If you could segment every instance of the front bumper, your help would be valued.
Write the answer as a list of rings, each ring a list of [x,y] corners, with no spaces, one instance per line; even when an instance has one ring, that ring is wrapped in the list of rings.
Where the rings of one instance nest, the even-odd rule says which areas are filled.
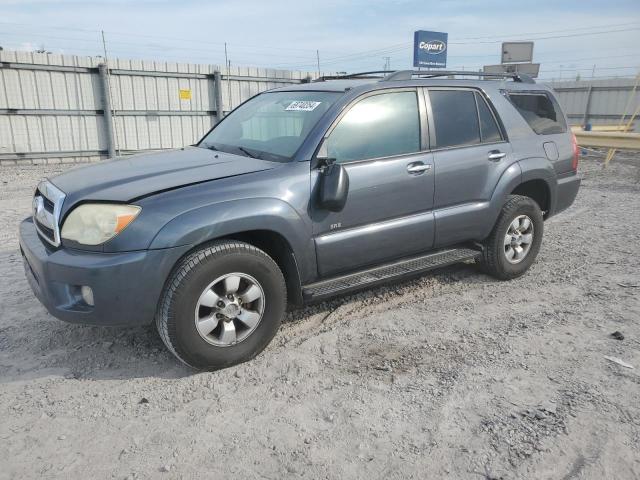
[[[138,325],[152,323],[159,298],[166,279],[177,260],[188,250],[188,246],[157,250],[150,250],[116,253],[100,253],[60,248],[56,250],[41,240],[31,219],[25,219],[20,226],[20,248],[28,281],[36,296],[52,315],[67,322],[100,325]],[[82,286],[89,286],[93,290],[94,307],[85,303],[80,292]]]

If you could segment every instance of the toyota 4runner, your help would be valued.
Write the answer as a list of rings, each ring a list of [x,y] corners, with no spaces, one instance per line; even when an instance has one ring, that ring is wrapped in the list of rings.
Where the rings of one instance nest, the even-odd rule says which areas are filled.
[[[66,321],[100,325],[136,325],[154,322],[166,346],[181,361],[198,369],[218,369],[250,359],[262,351],[275,335],[288,304],[299,305],[461,261],[475,261],[491,276],[508,281],[524,273],[533,264],[541,244],[545,220],[572,205],[581,182],[577,174],[578,148],[551,90],[524,76],[472,74],[479,79],[452,79],[470,72],[402,71],[372,72],[296,85],[260,93],[238,107],[211,129],[197,145],[176,150],[118,158],[66,172],[39,183],[33,201],[33,215],[20,224],[20,245],[27,277],[35,294],[53,316]]]

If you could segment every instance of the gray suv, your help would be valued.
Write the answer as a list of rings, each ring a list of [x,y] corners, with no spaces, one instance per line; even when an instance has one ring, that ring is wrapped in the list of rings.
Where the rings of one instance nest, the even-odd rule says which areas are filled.
[[[250,359],[262,351],[275,335],[287,307],[300,305],[462,261],[476,261],[486,273],[505,281],[524,274],[535,260],[542,240],[544,220],[571,206],[581,182],[577,174],[578,148],[551,90],[522,75],[477,75],[478,79],[453,79],[470,72],[400,71],[359,74],[285,87],[258,94],[238,107],[210,130],[197,145],[176,150],[115,159],[64,173],[39,183],[33,199],[33,216],[20,223],[20,244],[27,277],[35,294],[53,316],[66,321],[100,325],[137,325],[155,322],[165,344],[183,363],[199,369],[219,369]]]

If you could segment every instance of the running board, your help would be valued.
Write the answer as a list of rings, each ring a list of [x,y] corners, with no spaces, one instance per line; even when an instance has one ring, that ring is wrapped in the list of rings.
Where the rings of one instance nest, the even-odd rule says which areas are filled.
[[[468,248],[456,248],[437,251],[429,254],[402,260],[376,267],[310,284],[303,287],[303,297],[305,301],[312,301],[332,296],[339,293],[343,293],[374,284],[381,283],[395,279],[464,261],[476,259],[482,252]]]

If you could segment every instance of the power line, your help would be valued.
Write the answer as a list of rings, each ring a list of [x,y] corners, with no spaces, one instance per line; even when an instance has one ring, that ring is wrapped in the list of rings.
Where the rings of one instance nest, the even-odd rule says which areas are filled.
[[[125,56],[131,55],[129,46],[139,51],[132,55],[139,56],[145,51],[150,51],[149,55],[157,55],[157,51],[161,50],[163,58],[177,58],[183,61],[193,58],[201,58],[210,61],[212,57],[222,57],[222,49],[195,48],[159,43],[135,43],[117,40],[110,40],[109,45],[111,51],[122,51]],[[384,47],[330,57],[322,60],[324,66],[342,63],[352,63],[373,62],[374,58],[382,56],[396,59],[395,54],[411,48],[412,42],[403,42]],[[310,51],[311,55],[299,55],[270,53],[259,53],[258,57],[270,57],[276,59],[281,57],[305,59],[309,62],[290,62],[284,63],[270,62],[263,65],[273,68],[284,67],[310,70],[317,67],[317,51],[302,49],[293,49],[274,47],[270,50],[281,50]],[[61,40],[74,42],[73,51],[98,52],[99,38],[92,39],[76,37],[54,36],[41,33],[7,32],[1,34],[12,36],[35,36],[50,40]],[[534,38],[532,40],[543,40],[633,31],[640,29],[640,25],[636,27],[613,30],[592,31]],[[464,37],[460,40],[486,39],[530,35],[544,35],[558,31],[538,32],[514,34],[506,34],[478,37]],[[579,27],[560,31],[561,32],[575,32],[588,29],[618,26],[637,25],[637,21],[632,23],[601,25],[597,27]],[[591,57],[568,60],[568,62],[577,62],[601,59],[630,57],[634,55],[620,55],[603,57]],[[110,32],[125,37],[160,38],[164,40],[172,38],[163,36]],[[48,26],[49,29],[95,33],[99,32],[90,29]],[[450,42],[451,45],[492,44],[501,42],[502,40],[481,42]],[[172,37],[178,41],[191,42],[214,45],[222,47],[225,43],[208,42]],[[490,58],[493,54],[471,55],[450,56],[449,59],[464,58]],[[254,56],[250,54],[246,56],[241,52],[237,60],[255,65]],[[83,49],[75,46],[77,42],[97,45],[95,49]],[[181,52],[189,52],[189,56],[176,57],[167,53],[168,51]],[[232,44],[233,49],[252,48],[252,52],[256,51],[254,47],[248,47]],[[0,21],[0,25],[30,25]],[[545,64],[567,62],[567,60],[548,60]],[[203,52],[208,55],[194,55],[194,52]],[[562,52],[552,52],[558,54]]]
[[[352,54],[329,58],[322,63],[329,64],[339,63],[346,60],[353,60],[360,57],[377,57],[383,54],[387,54],[413,47],[413,43],[409,42],[402,43],[380,49],[368,50]],[[640,26],[631,28],[615,30],[595,31],[563,35],[532,38],[527,40],[545,40],[561,38],[578,37],[588,35],[597,35],[601,34],[625,32],[629,31],[640,30]],[[504,40],[494,40],[496,41],[474,42],[449,42],[449,45],[464,45],[487,44],[495,44],[502,43]],[[294,65],[291,63],[287,64],[280,64],[281,66]],[[509,38],[505,35],[501,35],[500,38]]]
[[[589,57],[573,59],[567,60],[568,59],[560,60],[552,60],[544,61],[545,64],[554,63],[563,63],[563,62],[567,63],[585,61],[589,61],[605,59],[616,58],[636,57],[640,58],[640,53],[635,53],[633,54],[620,55],[616,55],[601,57]]]
[[[559,72],[584,71],[591,71],[593,67],[577,68],[565,68],[552,70],[548,70],[544,69],[543,71],[546,73]],[[639,66],[607,66],[605,67],[597,67],[597,70],[609,70],[636,69],[640,68]]]
[[[219,53],[221,52],[208,49],[162,44],[156,43],[137,43],[109,40],[109,46],[114,45],[129,46],[139,48],[145,48],[159,50],[165,50],[198,51],[212,53]],[[99,38],[91,39],[76,37],[53,36],[40,33],[34,33],[26,34],[19,32],[11,32],[1,31],[1,35],[40,37],[45,39],[70,41],[95,44],[99,44]],[[282,57],[284,55],[278,54],[260,53],[260,56]],[[301,58],[304,59],[309,58],[309,56],[305,56],[286,54],[287,57]],[[224,43],[222,43],[220,48],[224,48]]]
[[[459,40],[468,40],[487,39],[491,39],[499,37],[512,37],[517,36],[536,35],[540,35],[554,33],[563,33],[575,31],[586,30],[591,30],[601,28],[619,27],[633,25],[637,25],[640,23],[636,22],[632,22],[619,24],[609,24],[593,26],[579,27],[568,29],[540,32],[536,32],[520,33],[522,32],[499,34],[501,35],[495,35],[476,37],[463,37]]]
[[[479,39],[504,38],[511,36],[535,35],[559,32],[567,32],[592,29],[588,32],[536,38],[532,40],[541,40],[622,32],[636,30],[640,27],[615,30],[593,31],[593,28],[603,28],[613,26],[638,25],[636,21],[632,23],[601,25],[596,27],[580,27],[558,31],[535,32],[515,34],[506,34],[478,37],[464,37],[460,40]],[[403,42],[385,47],[331,57],[323,61],[324,64],[333,64],[345,61],[352,61],[362,57],[377,56],[398,52],[411,47],[413,43]],[[185,50],[191,51],[198,50],[212,54],[219,53],[206,49],[197,49],[186,47],[179,47],[174,45],[168,46],[164,44],[142,44],[118,41],[110,41],[109,44],[117,44],[125,46],[134,46],[138,48]],[[180,41],[214,45],[222,47],[224,43],[210,42],[183,38],[118,32],[107,32],[115,35],[134,37],[172,39]],[[95,41],[76,37],[54,37],[40,33],[4,32],[5,35],[26,35],[37,36],[52,39],[87,42],[93,43]],[[100,32],[88,29],[66,27],[50,27],[44,28],[63,30],[97,33]],[[297,65],[311,68],[316,66],[311,61],[307,63],[288,62],[278,64],[278,66],[288,66]],[[482,42],[450,42],[451,45],[465,45],[483,43],[499,43],[503,40],[494,40]],[[316,53],[312,50],[275,47],[269,47],[268,50],[287,50],[306,51]],[[250,48],[256,52],[255,46],[233,45],[234,49]],[[23,24],[8,22],[0,22],[0,25],[20,25],[25,26],[34,24]],[[260,56],[278,57],[282,55],[269,53],[261,53]],[[303,59],[311,56],[296,56]],[[293,57],[289,53],[286,57]]]
[[[562,33],[586,30],[592,31],[595,29],[626,26],[633,25],[639,25],[639,22],[633,22],[595,25],[580,27],[567,28],[560,30],[521,33],[523,32],[505,33],[494,35],[474,37],[461,37],[460,40],[472,40],[501,38],[517,36],[536,35],[555,33]],[[110,35],[114,35],[144,38],[159,38],[165,40],[173,40],[204,44],[219,45],[223,45],[225,42],[212,42],[205,40],[180,37],[169,37],[165,35],[139,34],[128,32],[124,32],[103,30]],[[62,26],[56,26],[28,23],[23,23],[0,21],[0,25],[27,26],[35,27],[41,30],[46,29],[87,32],[90,33],[100,34],[102,30]],[[310,52],[314,53],[316,49],[311,49],[272,47],[264,47],[271,49],[293,50]],[[234,48],[240,47],[247,48],[255,48],[255,45],[242,45],[234,43]]]
[[[540,40],[597,34],[611,33],[634,30],[636,28],[595,32],[592,29],[633,25],[637,25],[637,22],[622,23],[593,26],[576,27],[569,29],[539,32],[517,33],[475,37],[462,37],[461,40],[471,40],[501,38],[562,32],[562,33],[575,31],[590,30],[589,32],[537,38]],[[402,43],[380,48],[331,57],[322,63],[333,64],[348,60],[352,61],[361,57],[376,56],[397,52],[411,47],[411,43],[404,42]],[[172,39],[178,41],[223,46],[224,42],[213,42],[202,40],[173,37],[125,32],[107,31],[108,34],[129,37]],[[180,47],[174,45],[168,46],[161,44],[144,44],[116,41],[110,41],[117,44],[153,49],[194,50],[194,48]],[[57,30],[78,31],[82,32],[99,33],[99,31],[84,28],[51,26],[37,26],[41,28],[47,28]],[[275,50],[288,51],[302,51],[314,53],[312,49],[301,49],[277,47],[264,47],[271,51]],[[291,62],[278,64],[283,67],[295,65],[310,68],[317,66],[310,62],[308,63]],[[450,42],[450,44],[463,45],[481,43],[500,43],[501,39],[487,42]],[[0,22],[0,25],[34,26],[34,24],[7,22]],[[238,44],[233,44],[234,49],[250,48],[255,52],[257,47]],[[57,38],[76,41],[87,41],[92,42],[92,40],[73,38],[57,37]],[[260,53],[261,56],[279,57],[280,55],[268,53]],[[49,38],[56,38],[38,33],[32,33],[33,36],[43,36]],[[201,49],[196,49],[212,54],[219,53]],[[298,56],[298,58],[309,58],[309,56]],[[286,57],[293,57],[289,53]]]
[[[602,34],[624,32],[636,30],[640,30],[640,27],[632,27],[632,28],[613,30],[600,31],[596,32],[590,31],[592,32],[576,33],[572,34],[551,36],[541,37],[527,37],[518,40],[528,40],[535,41],[562,38],[576,37],[585,36],[598,35]],[[494,41],[470,42],[449,42],[449,44],[461,45],[478,44],[491,44],[502,43],[502,40],[496,40]]]
[[[180,37],[174,37],[163,35],[138,34],[129,32],[120,32],[104,30],[105,34],[129,37],[144,38],[155,38],[165,40],[171,40],[208,45],[213,45],[223,47],[225,42],[212,42],[208,40],[196,39]],[[94,33],[98,36],[102,30],[96,30],[73,27],[61,27],[57,26],[41,25],[26,23],[4,22],[0,21],[0,25],[19,26],[28,26],[36,28],[40,31],[43,29],[49,29],[67,31],[75,31],[89,33]],[[315,49],[307,49],[288,47],[277,47],[261,45],[258,49],[272,50],[293,51],[315,53]],[[256,50],[256,45],[246,45],[233,43],[234,48],[246,48]],[[34,33],[24,35],[38,35]],[[16,32],[21,34],[24,32]]]
[[[599,75],[584,77],[588,80],[593,79],[600,79],[623,78],[636,78],[638,75],[613,75],[610,74],[606,75]],[[574,81],[570,78],[564,79],[560,79],[556,77],[539,77],[535,79],[538,82],[545,82],[552,81],[559,82],[570,81]]]

